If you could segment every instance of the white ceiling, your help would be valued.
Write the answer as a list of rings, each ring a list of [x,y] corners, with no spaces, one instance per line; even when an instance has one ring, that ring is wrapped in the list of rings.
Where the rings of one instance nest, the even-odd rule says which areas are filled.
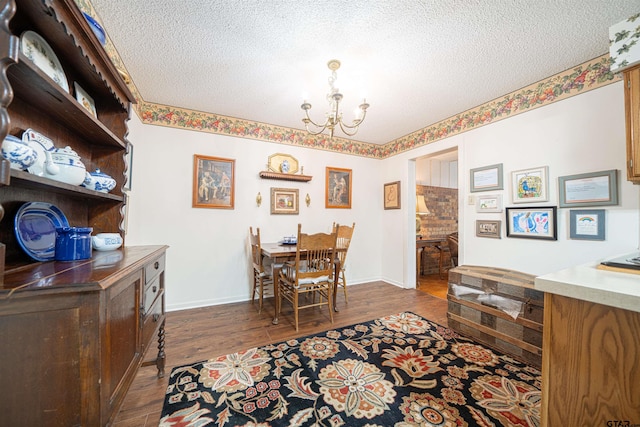
[[[319,122],[329,108],[325,96],[328,90],[328,60],[336,58],[342,62],[336,85],[343,94],[344,116],[350,120],[363,95],[371,106],[359,132],[353,139],[376,144],[383,144],[599,56],[608,52],[608,27],[640,11],[640,0],[234,0],[90,0],[142,97],[146,101],[294,128],[303,129],[301,103],[306,98],[312,105],[311,118]]]

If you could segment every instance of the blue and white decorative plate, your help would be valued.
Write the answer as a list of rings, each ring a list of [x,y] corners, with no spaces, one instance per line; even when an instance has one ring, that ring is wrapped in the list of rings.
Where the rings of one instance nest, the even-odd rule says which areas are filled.
[[[56,227],[69,227],[68,220],[62,211],[54,205],[43,202],[28,202],[21,206],[15,216],[14,221],[14,229],[19,244],[24,251],[32,258],[38,261],[49,261],[55,259]]]
[[[63,69],[56,55],[50,46],[40,35],[33,31],[25,31],[21,36],[20,48],[23,54],[30,60],[64,90],[69,94],[69,85]]]

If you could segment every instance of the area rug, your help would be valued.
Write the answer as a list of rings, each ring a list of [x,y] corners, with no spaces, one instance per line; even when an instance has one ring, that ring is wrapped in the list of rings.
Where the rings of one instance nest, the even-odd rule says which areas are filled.
[[[410,312],[403,312],[367,322],[223,356],[172,369],[159,426],[328,426],[404,427],[411,426],[538,426],[540,417],[541,385],[540,371],[458,335],[453,331]]]

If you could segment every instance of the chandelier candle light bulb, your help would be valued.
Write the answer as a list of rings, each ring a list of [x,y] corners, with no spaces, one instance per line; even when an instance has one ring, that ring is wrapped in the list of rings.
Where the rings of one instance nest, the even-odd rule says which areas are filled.
[[[343,133],[349,136],[353,136],[357,133],[359,126],[364,120],[366,115],[366,111],[369,105],[364,98],[359,107],[359,111],[356,116],[351,125],[345,124],[342,120],[342,113],[340,110],[340,103],[343,97],[338,88],[334,86],[337,79],[337,75],[336,71],[340,68],[340,61],[334,59],[328,62],[328,68],[332,71],[331,75],[328,79],[330,90],[327,94],[327,99],[330,105],[330,111],[326,113],[326,119],[323,124],[319,124],[312,121],[309,115],[309,111],[312,106],[306,99],[301,106],[305,113],[305,116],[302,120],[305,125],[306,130],[313,135],[318,135],[328,129],[330,138],[333,137],[336,126],[339,126]],[[309,124],[315,126],[314,130],[310,129]]]

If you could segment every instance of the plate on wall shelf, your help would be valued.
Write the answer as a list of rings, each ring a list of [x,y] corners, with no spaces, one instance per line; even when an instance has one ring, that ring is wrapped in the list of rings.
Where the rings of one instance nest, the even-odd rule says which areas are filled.
[[[44,171],[46,156],[44,151],[51,151],[54,147],[52,140],[40,133],[29,128],[23,132],[22,141],[34,150],[37,155],[36,162],[27,168],[27,171],[32,174],[38,176],[44,176]]]
[[[68,220],[62,211],[54,205],[43,202],[27,202],[20,207],[14,218],[14,228],[16,237],[20,246],[29,256],[37,261],[47,261],[54,260],[55,256],[56,232],[56,227],[69,227]]]
[[[48,43],[37,33],[29,30],[22,33],[20,40],[20,49],[22,53],[55,82],[69,94],[69,85],[63,69],[56,55]]]

